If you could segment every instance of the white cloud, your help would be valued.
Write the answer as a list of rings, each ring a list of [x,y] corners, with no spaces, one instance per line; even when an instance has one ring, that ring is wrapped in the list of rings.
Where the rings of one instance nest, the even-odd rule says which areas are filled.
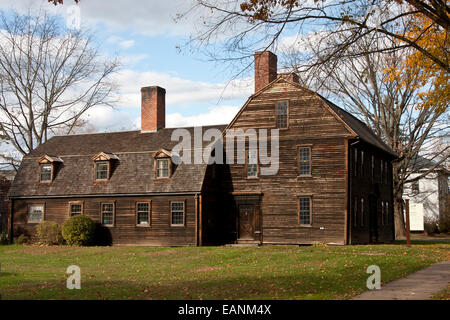
[[[127,49],[132,47],[135,45],[135,41],[130,39],[131,40],[127,40],[121,37],[115,36],[111,36],[105,41],[108,43],[112,44],[116,44],[122,48]]]
[[[140,107],[140,88],[147,86],[159,86],[166,89],[166,104],[170,106],[184,106],[194,103],[206,103],[215,104],[229,100],[242,99],[246,99],[253,91],[253,82],[251,78],[234,80],[229,83],[212,83],[183,79],[168,73],[148,72],[140,72],[127,69],[119,72],[116,76],[115,80],[120,88],[120,92],[118,96],[120,107]]]
[[[88,120],[90,124],[94,127],[96,132],[128,131],[138,129],[136,119],[132,117],[130,113],[123,111],[115,110],[109,107],[105,106],[95,106],[90,109],[85,113],[83,118]]]
[[[168,114],[166,120],[166,127],[178,127],[197,126],[201,126],[221,124],[227,124],[231,122],[231,121],[240,109],[241,106],[219,106],[210,108],[208,112],[193,116],[184,116],[179,113]]]
[[[193,29],[193,24],[198,20],[195,16],[184,20],[178,24],[173,20],[177,15],[185,13],[195,2],[183,0],[157,1],[139,1],[119,0],[109,1],[87,0],[81,1],[76,5],[80,8],[82,24],[88,23],[89,24],[104,23],[110,27],[121,29],[129,29],[136,33],[150,35],[161,34],[184,35]],[[64,1],[64,5],[55,6],[46,0],[0,0],[0,9],[9,9],[13,8],[22,12],[32,8],[32,12],[41,7],[54,13],[66,15],[71,5],[75,5],[73,0],[68,0]]]

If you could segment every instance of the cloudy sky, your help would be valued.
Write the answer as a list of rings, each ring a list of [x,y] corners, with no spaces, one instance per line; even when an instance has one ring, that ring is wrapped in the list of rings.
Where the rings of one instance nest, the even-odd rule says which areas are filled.
[[[99,106],[90,110],[88,116],[91,123],[98,132],[140,129],[140,87],[157,85],[166,89],[167,127],[228,123],[253,91],[253,82],[249,74],[240,79],[236,79],[230,82],[233,72],[228,72],[221,66],[190,50],[180,51],[176,48],[186,42],[190,34],[194,31],[195,21],[187,19],[177,23],[173,20],[179,14],[185,12],[191,2],[186,0],[157,1],[159,0],[142,1],[116,0],[112,1],[100,0],[81,0],[78,6],[82,25],[94,30],[99,44],[106,55],[118,55],[124,66],[115,77],[119,87],[119,101],[115,109]],[[34,10],[43,7],[64,17],[70,17],[73,12],[73,1],[65,0],[64,6],[55,7],[46,0],[0,0],[0,10],[15,10],[24,12],[30,8]]]

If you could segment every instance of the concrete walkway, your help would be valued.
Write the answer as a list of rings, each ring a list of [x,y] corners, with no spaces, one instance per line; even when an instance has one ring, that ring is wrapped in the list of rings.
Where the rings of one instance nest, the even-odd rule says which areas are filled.
[[[446,287],[450,280],[450,261],[444,261],[432,265],[406,277],[386,284],[379,290],[370,290],[353,298],[352,300],[424,300],[430,298],[435,294]],[[381,278],[383,272],[381,270]]]

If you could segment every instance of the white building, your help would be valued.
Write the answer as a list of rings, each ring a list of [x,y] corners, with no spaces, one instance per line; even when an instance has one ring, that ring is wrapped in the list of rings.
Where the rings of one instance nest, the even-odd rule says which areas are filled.
[[[424,220],[427,218],[437,220],[445,209],[445,199],[449,193],[449,183],[450,171],[441,166],[431,171],[427,176],[423,177],[416,181],[405,185],[403,199],[409,199],[410,207],[410,231],[424,231]],[[422,157],[417,157],[417,159],[410,167],[414,171],[408,179],[412,179],[422,174],[435,166],[435,163]]]

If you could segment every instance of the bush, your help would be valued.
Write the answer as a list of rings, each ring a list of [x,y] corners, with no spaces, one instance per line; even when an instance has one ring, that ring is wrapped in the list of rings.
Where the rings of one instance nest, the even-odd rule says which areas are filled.
[[[62,244],[64,239],[63,239],[60,225],[54,222],[48,221],[44,221],[42,222],[36,226],[36,232],[38,239],[39,243],[51,245],[57,245]]]
[[[22,234],[15,238],[15,239],[14,243],[17,244],[27,244],[29,241],[29,237],[24,234]]]
[[[437,233],[439,233],[438,222],[436,219],[431,217],[425,216],[424,219],[424,229],[425,233],[429,235]]]
[[[4,245],[8,244],[8,234],[5,232],[4,232],[0,234],[0,245]]]
[[[88,217],[84,215],[78,215],[72,217],[63,224],[62,231],[62,235],[67,244],[71,245],[82,246],[86,246],[92,244],[94,239],[95,231],[95,224],[93,220]]]

